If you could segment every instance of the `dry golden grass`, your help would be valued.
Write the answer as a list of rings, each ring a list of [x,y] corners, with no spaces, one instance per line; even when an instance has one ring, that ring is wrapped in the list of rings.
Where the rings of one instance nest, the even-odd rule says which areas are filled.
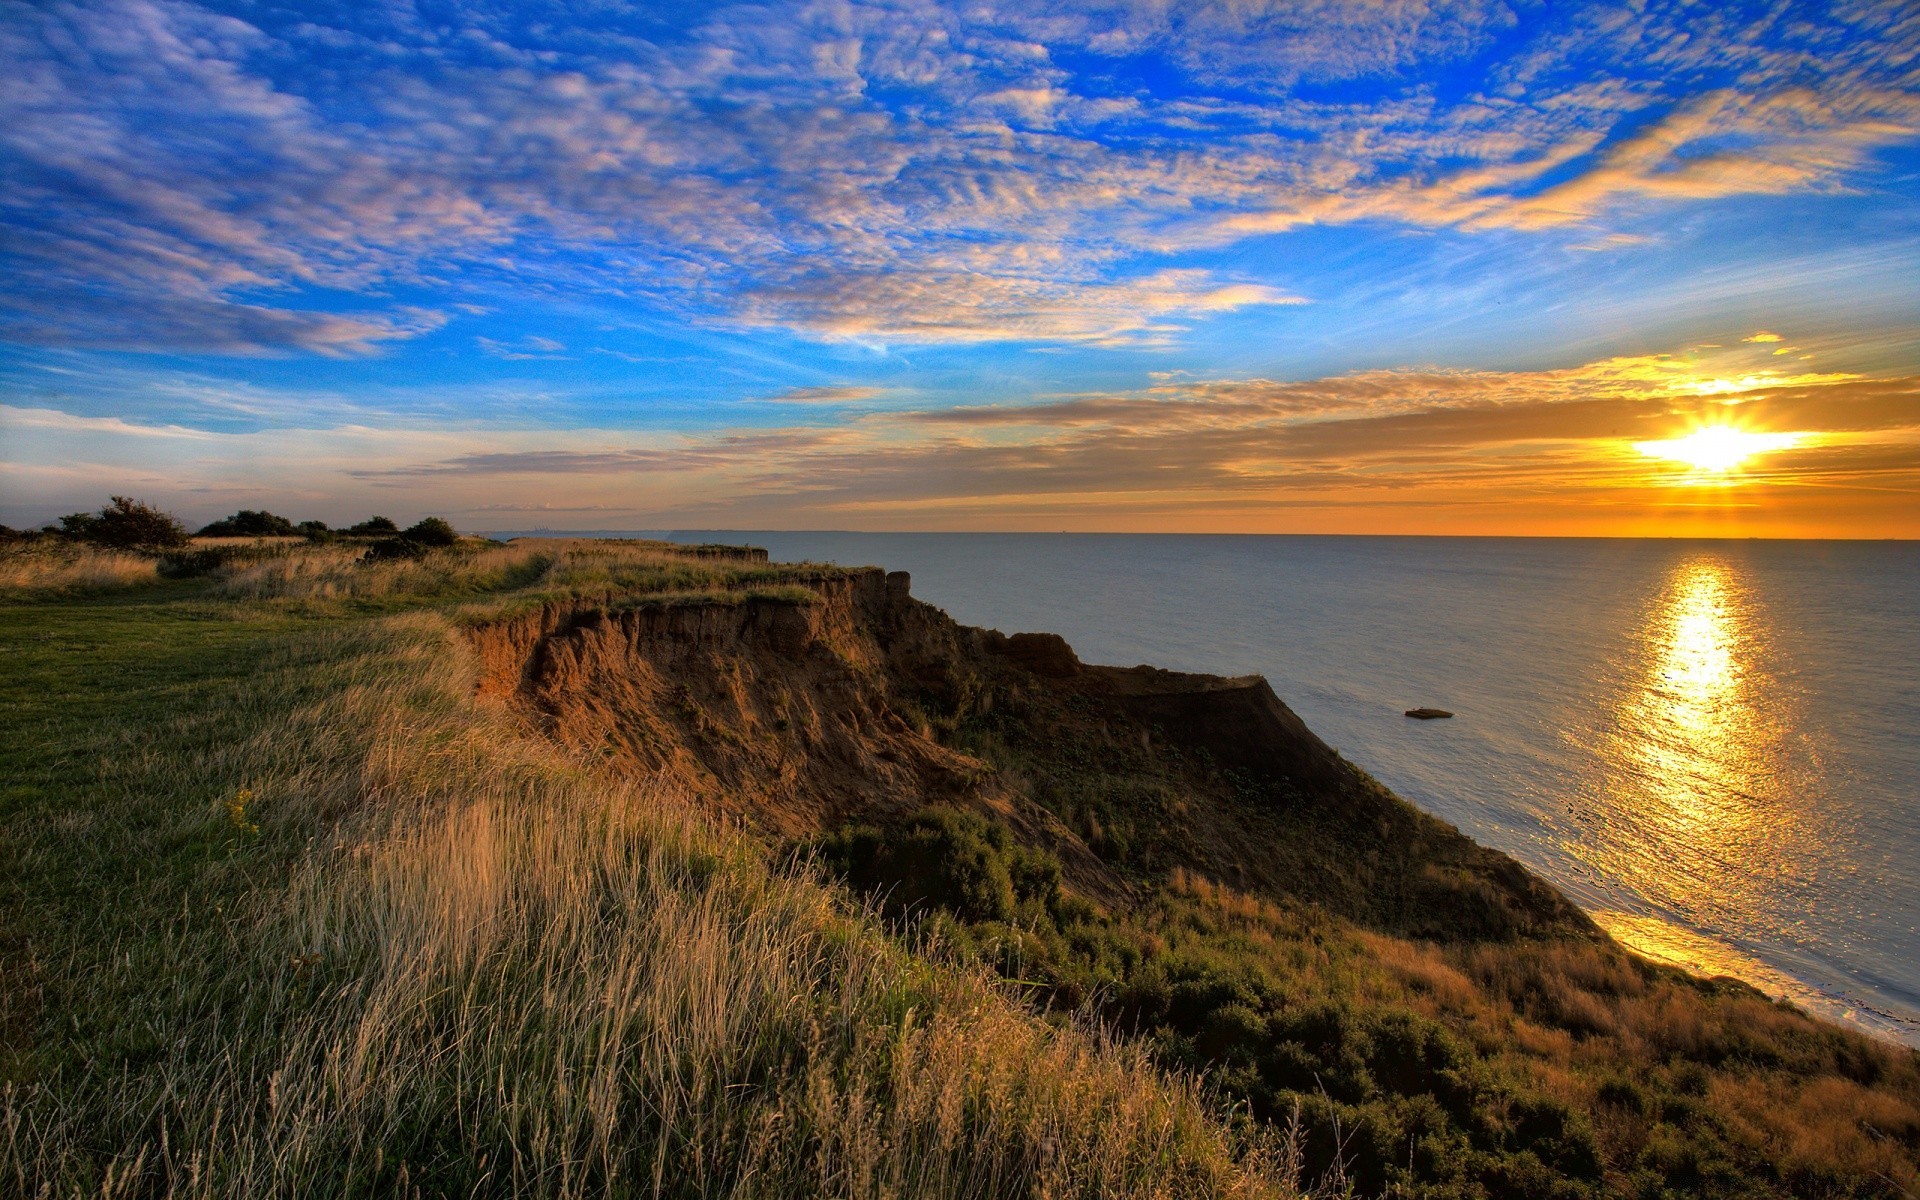
[[[1223,964],[1214,977],[1231,980],[1238,971],[1263,970],[1291,1009],[1333,1003],[1352,1015],[1409,1013],[1474,1046],[1473,1080],[1492,1091],[1552,1099],[1593,1124],[1603,1194],[1684,1194],[1902,1197],[1920,1194],[1920,1058],[1909,1050],[1825,1024],[1735,984],[1703,982],[1639,961],[1610,941],[1588,940],[1439,944],[1362,930],[1261,901],[1188,872],[1174,871],[1169,892],[1194,909],[1157,928]]]
[[[353,544],[310,546],[232,568],[221,574],[216,592],[225,598],[253,600],[302,598],[323,600],[358,595],[381,594],[395,590],[390,581],[396,567],[414,564],[390,563],[377,570],[360,566],[366,547]]]
[[[71,595],[111,590],[153,582],[157,577],[157,561],[149,556],[84,547],[50,546],[30,546],[0,551],[0,595],[41,596]]]
[[[582,538],[574,539],[523,539],[504,545],[468,543],[419,558],[367,563],[362,545],[295,546],[222,571],[216,593],[229,599],[299,601],[361,600],[366,601],[479,596],[513,592],[526,596],[582,595],[628,598],[734,590],[779,582],[796,574],[832,568],[799,568],[713,559],[667,543]]]
[[[0,1103],[0,1189],[25,1197],[228,1197],[336,1195],[1061,1196],[1289,1195],[1286,1146],[1234,1127],[1196,1083],[1155,1071],[1138,1051],[1035,1020],[984,976],[915,958],[816,880],[771,870],[748,841],[707,825],[660,787],[616,783],[568,761],[474,698],[471,654],[444,615],[412,613],[307,631],[264,656],[224,716],[232,733],[212,749],[165,759],[165,744],[132,729],[115,739],[144,746],[147,785],[208,797],[166,837],[200,838],[244,863],[250,847],[293,847],[290,872],[264,869],[238,905],[213,914],[188,910],[138,956],[104,949],[86,988],[133,995],[151,1055],[92,1059],[8,1089]],[[177,959],[165,950],[211,926],[222,951]]]

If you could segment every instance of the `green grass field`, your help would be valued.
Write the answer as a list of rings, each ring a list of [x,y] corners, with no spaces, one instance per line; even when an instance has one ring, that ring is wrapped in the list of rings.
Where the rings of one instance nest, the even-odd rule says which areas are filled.
[[[437,575],[408,563],[348,588],[274,586],[272,562],[209,580],[115,582],[50,598],[25,587],[0,604],[4,1034],[0,1190],[23,1196],[602,1195],[1273,1195],[1290,1193],[1285,1142],[1230,1118],[1217,1100],[1128,1047],[1036,1019],[983,973],[914,957],[829,885],[768,868],[759,847],[711,828],[669,792],[595,775],[475,700],[461,606],[519,602],[538,589],[627,588],[649,578],[657,595],[774,584],[764,569],[643,560],[641,553],[572,563],[488,560],[484,551]]]

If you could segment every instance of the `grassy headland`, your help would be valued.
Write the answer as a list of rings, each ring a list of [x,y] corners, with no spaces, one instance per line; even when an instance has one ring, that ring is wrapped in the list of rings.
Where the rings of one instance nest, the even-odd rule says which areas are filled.
[[[1081,668],[1063,646],[963,631],[873,574],[634,542],[465,544],[390,562],[342,546],[241,543],[179,578],[96,564],[73,552],[0,564],[0,775],[0,1182],[24,1195],[521,1194],[1294,1194],[1300,1182],[1420,1195],[1911,1195],[1920,1175],[1920,1071],[1913,1054],[1810,1020],[1732,981],[1701,981],[1633,959],[1520,868],[1406,806],[1305,735],[1245,763],[1180,721],[1183,681]],[[1237,680],[1204,696],[1259,699]]]
[[[1193,1084],[1152,1067],[1141,1050],[1036,1020],[982,973],[917,957],[815,878],[771,869],[759,845],[704,819],[663,784],[634,783],[583,765],[475,694],[475,664],[462,622],[533,597],[590,594],[680,599],[776,584],[777,572],[641,547],[453,550],[431,563],[357,564],[274,547],[211,576],[0,605],[2,905],[0,1189],[20,1196],[685,1195],[1288,1194],[1283,1163]]]

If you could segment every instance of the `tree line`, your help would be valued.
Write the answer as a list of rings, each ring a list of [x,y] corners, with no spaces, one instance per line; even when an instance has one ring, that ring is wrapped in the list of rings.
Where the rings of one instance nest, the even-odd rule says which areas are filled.
[[[342,538],[398,543],[385,557],[407,550],[453,546],[459,535],[446,519],[429,516],[404,530],[390,518],[377,515],[357,523],[336,529],[319,520],[296,521],[267,511],[242,509],[191,532],[176,516],[136,499],[114,495],[101,510],[69,514],[36,530],[16,530],[0,524],[0,543],[61,541],[114,549],[164,551],[188,546],[193,538],[270,537],[299,537],[321,542]]]

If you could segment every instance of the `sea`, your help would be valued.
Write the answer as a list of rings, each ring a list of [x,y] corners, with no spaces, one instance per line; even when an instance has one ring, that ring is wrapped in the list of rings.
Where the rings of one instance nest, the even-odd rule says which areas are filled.
[[[1325,740],[1416,805],[1518,859],[1562,889],[1621,941],[1648,957],[1711,975],[1732,975],[1808,1010],[1892,1039],[1920,1046],[1920,543],[1302,536],[653,531],[645,536],[764,545],[774,560],[868,564],[912,572],[913,593],[969,625],[1064,634],[1084,661],[1225,674],[1258,673]],[[1426,706],[1452,711],[1452,719],[1410,720],[1404,710]]]

